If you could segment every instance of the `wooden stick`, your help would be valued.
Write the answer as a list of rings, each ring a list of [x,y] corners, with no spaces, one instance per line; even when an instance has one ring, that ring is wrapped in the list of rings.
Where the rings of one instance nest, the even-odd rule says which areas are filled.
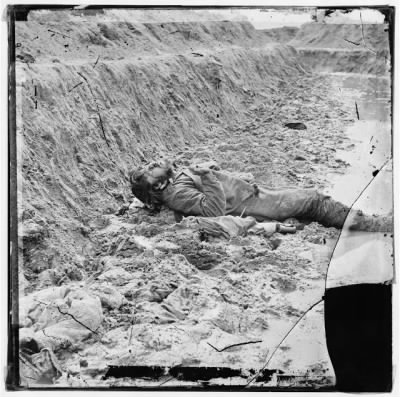
[[[110,145],[108,141],[106,136],[102,119],[100,112],[99,106],[90,84],[89,83],[86,77],[79,72],[77,72],[86,82],[88,85],[90,91],[94,100],[95,104],[96,104],[97,112],[99,119],[100,124],[103,135],[104,138],[108,146],[110,147]]]
[[[357,102],[355,102],[356,111],[357,119],[360,120],[360,118],[358,108]]]
[[[83,84],[83,82],[79,82],[79,83],[72,87],[68,92],[70,92],[77,87],[82,84]]]
[[[305,70],[301,65],[297,63],[296,66],[297,64],[298,69],[307,75],[311,75],[311,73]]]
[[[100,58],[100,55],[99,55],[95,62],[93,66],[94,69],[97,64]]]
[[[48,31],[53,33],[55,34],[62,35],[60,36],[71,38],[71,37],[65,34],[49,29],[48,30]]]
[[[376,53],[378,52],[374,51],[367,46],[365,40],[363,24],[361,12],[361,9],[360,12],[360,16],[361,26],[362,36],[365,49],[366,48],[370,51],[375,54],[378,54]]]
[[[344,41],[348,42],[354,45],[358,46],[362,43],[356,43],[352,41],[345,38],[344,37]]]
[[[229,345],[223,348],[224,349],[219,349],[207,342],[207,344],[213,348],[217,351],[219,352],[223,352],[223,351],[228,349],[232,347],[240,346],[249,344],[260,343],[263,341],[261,340],[257,340],[255,341],[251,341],[245,342]]]

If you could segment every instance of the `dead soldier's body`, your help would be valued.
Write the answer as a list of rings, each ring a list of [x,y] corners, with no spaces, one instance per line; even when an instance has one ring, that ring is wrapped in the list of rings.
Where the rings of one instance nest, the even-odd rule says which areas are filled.
[[[259,222],[268,221],[277,221],[281,222],[289,218],[294,218],[301,220],[316,221],[327,227],[342,228],[350,208],[326,195],[322,194],[314,189],[276,189],[258,186],[224,172],[219,171],[215,165],[201,165],[175,172],[167,162],[149,168],[136,170],[131,173],[130,178],[132,193],[147,206],[155,209],[165,205],[180,216],[188,216],[215,217],[228,215],[239,216],[252,216]],[[354,226],[360,229],[369,229],[372,225],[376,228],[376,218],[360,213],[360,221]]]

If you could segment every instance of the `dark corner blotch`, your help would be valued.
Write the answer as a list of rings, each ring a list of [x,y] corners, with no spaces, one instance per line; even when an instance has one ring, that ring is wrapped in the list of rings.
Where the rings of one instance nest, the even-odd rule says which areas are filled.
[[[196,367],[178,365],[170,368],[162,366],[110,366],[105,376],[105,379],[112,377],[119,378],[128,377],[132,379],[143,379],[160,380],[165,377],[168,376],[180,381],[201,382],[207,382],[217,378],[225,378],[225,379],[237,377],[248,379],[248,373],[252,375],[257,374],[255,382],[267,382],[271,380],[274,373],[282,373],[281,371],[265,369],[258,371],[252,368],[248,371],[240,369],[236,369],[227,367],[204,367],[200,366]]]

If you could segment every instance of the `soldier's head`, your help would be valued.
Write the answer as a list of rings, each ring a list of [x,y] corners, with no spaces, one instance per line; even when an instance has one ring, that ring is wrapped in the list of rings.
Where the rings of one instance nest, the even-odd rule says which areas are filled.
[[[165,162],[160,163],[153,163],[145,168],[140,168],[132,171],[129,176],[132,193],[149,208],[157,210],[162,206],[162,191],[167,185],[169,180],[173,175],[173,171],[171,165]]]

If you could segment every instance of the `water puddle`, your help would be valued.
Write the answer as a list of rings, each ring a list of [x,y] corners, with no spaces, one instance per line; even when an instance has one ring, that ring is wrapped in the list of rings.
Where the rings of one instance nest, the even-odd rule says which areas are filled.
[[[352,142],[350,151],[337,151],[338,157],[350,164],[344,175],[331,174],[330,195],[357,210],[362,210],[364,214],[376,214],[384,217],[389,215],[393,209],[392,180],[393,171],[391,160],[392,150],[390,86],[390,80],[382,77],[359,75],[332,74],[333,83],[343,95],[343,99],[349,103],[356,103],[360,118],[345,131]],[[328,288],[352,284],[385,282],[391,280],[393,276],[393,237],[388,221],[385,230],[373,229],[356,232],[350,228],[356,216],[356,210],[348,216],[330,263],[327,281]]]
[[[390,97],[391,89],[389,78],[368,75],[356,74],[335,73],[331,74],[333,87],[340,91],[344,101],[354,107],[354,112],[358,113],[359,119],[347,129],[346,133],[351,140],[348,150],[337,150],[337,157],[351,165],[342,176],[335,173],[328,174],[331,184],[325,191],[328,194],[348,205],[352,204],[365,187],[373,178],[377,172],[387,161],[391,156],[392,146],[391,123],[391,101]]]

